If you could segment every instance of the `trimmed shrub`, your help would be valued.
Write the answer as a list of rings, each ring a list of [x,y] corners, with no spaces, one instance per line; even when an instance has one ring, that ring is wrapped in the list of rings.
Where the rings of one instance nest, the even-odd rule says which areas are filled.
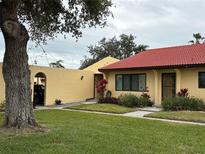
[[[144,93],[139,97],[133,94],[124,94],[120,96],[119,97],[119,104],[127,107],[139,107],[152,106],[154,103],[150,100],[150,96],[148,94]]]
[[[139,97],[139,100],[140,104],[139,102],[140,106],[138,107],[145,107],[149,106],[149,107],[153,106],[154,103],[149,99],[141,97]]]
[[[154,104],[153,100],[152,102],[150,98],[151,98],[150,95],[146,94],[148,93],[143,93],[140,98],[140,100],[143,102],[141,104],[144,106],[153,106]]]
[[[174,98],[170,98],[166,99],[162,102],[162,106],[164,110],[168,111],[172,111],[187,110],[196,111],[205,110],[205,105],[203,101],[203,100],[193,97],[176,97]]]
[[[205,102],[202,102],[204,101],[198,98],[192,97],[191,97],[187,100],[190,100],[186,103],[188,104],[185,106],[187,109],[188,110],[197,110],[195,111],[205,110]]]
[[[124,95],[120,95],[119,98],[119,104],[127,107],[140,107],[141,106],[140,102],[141,103],[140,99],[136,96],[132,94],[122,94]]]
[[[105,98],[100,98],[98,101],[98,103],[102,103],[115,104],[119,104],[119,100],[117,98],[113,97],[103,97]]]

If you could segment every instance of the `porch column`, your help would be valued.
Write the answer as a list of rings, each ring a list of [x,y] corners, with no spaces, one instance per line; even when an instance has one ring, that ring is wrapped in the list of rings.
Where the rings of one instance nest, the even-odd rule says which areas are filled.
[[[154,74],[154,99],[155,105],[159,105],[160,102],[159,97],[159,85],[158,81],[159,81],[158,77],[158,73],[157,70],[153,70]]]
[[[108,72],[104,72],[103,75],[103,79],[105,79],[108,83],[106,89],[108,90],[112,90],[110,88],[110,84],[108,80],[109,80],[109,73]]]
[[[176,93],[178,93],[181,89],[181,73],[180,69],[175,69],[176,73]]]

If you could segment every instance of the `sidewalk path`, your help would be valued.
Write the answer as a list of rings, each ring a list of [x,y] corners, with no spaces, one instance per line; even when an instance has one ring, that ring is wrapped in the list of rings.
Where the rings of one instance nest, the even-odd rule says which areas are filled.
[[[144,118],[144,115],[149,114],[154,112],[146,111],[139,111],[141,110],[137,111],[121,114],[124,116],[131,117],[135,117]]]
[[[186,121],[174,120],[165,119],[157,118],[153,118],[145,117],[143,116],[150,113],[154,113],[153,112],[143,111],[138,111],[127,113],[122,114],[108,113],[103,112],[89,111],[82,110],[66,109],[60,109],[62,110],[66,110],[79,112],[90,113],[100,114],[107,115],[122,116],[136,118],[140,118],[150,120],[155,120],[165,122],[177,123],[182,124],[189,124],[196,125],[205,126],[205,123],[191,122]]]

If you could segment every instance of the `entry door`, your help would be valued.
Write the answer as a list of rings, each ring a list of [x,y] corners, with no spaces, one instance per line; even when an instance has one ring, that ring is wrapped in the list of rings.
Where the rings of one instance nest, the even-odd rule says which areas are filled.
[[[162,76],[162,100],[166,99],[167,98],[172,98],[176,96],[176,73],[163,73]]]

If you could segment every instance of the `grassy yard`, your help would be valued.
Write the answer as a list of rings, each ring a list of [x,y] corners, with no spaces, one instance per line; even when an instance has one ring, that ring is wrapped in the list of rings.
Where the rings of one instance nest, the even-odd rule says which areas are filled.
[[[150,117],[159,118],[166,119],[181,120],[185,121],[200,122],[205,123],[205,112],[189,111],[179,111],[177,112],[157,112],[146,115],[146,117]]]
[[[97,104],[84,104],[76,106],[68,107],[66,108],[69,109],[81,110],[92,111],[104,112],[109,113],[115,113],[119,114],[124,113],[136,111],[136,109],[132,108],[130,108],[118,105],[112,104],[99,104],[95,103]]]
[[[115,153],[120,154],[137,154],[135,153],[144,154],[152,153],[163,154],[171,154],[176,153],[180,154],[185,153],[194,154],[199,153],[203,154],[205,150],[205,127],[201,126],[188,125],[171,123],[141,119],[117,116],[102,115],[91,113],[85,113],[61,110],[44,110],[36,112],[36,116],[39,123],[46,125],[51,131],[47,133],[28,134],[24,135],[19,134],[14,136],[10,135],[0,134],[0,153],[4,154],[15,153],[25,154],[30,153],[42,154],[47,153],[56,154],[60,153],[79,154],[89,153],[96,154],[94,153],[103,154],[111,154]],[[2,114],[0,117],[0,121],[2,121]]]

